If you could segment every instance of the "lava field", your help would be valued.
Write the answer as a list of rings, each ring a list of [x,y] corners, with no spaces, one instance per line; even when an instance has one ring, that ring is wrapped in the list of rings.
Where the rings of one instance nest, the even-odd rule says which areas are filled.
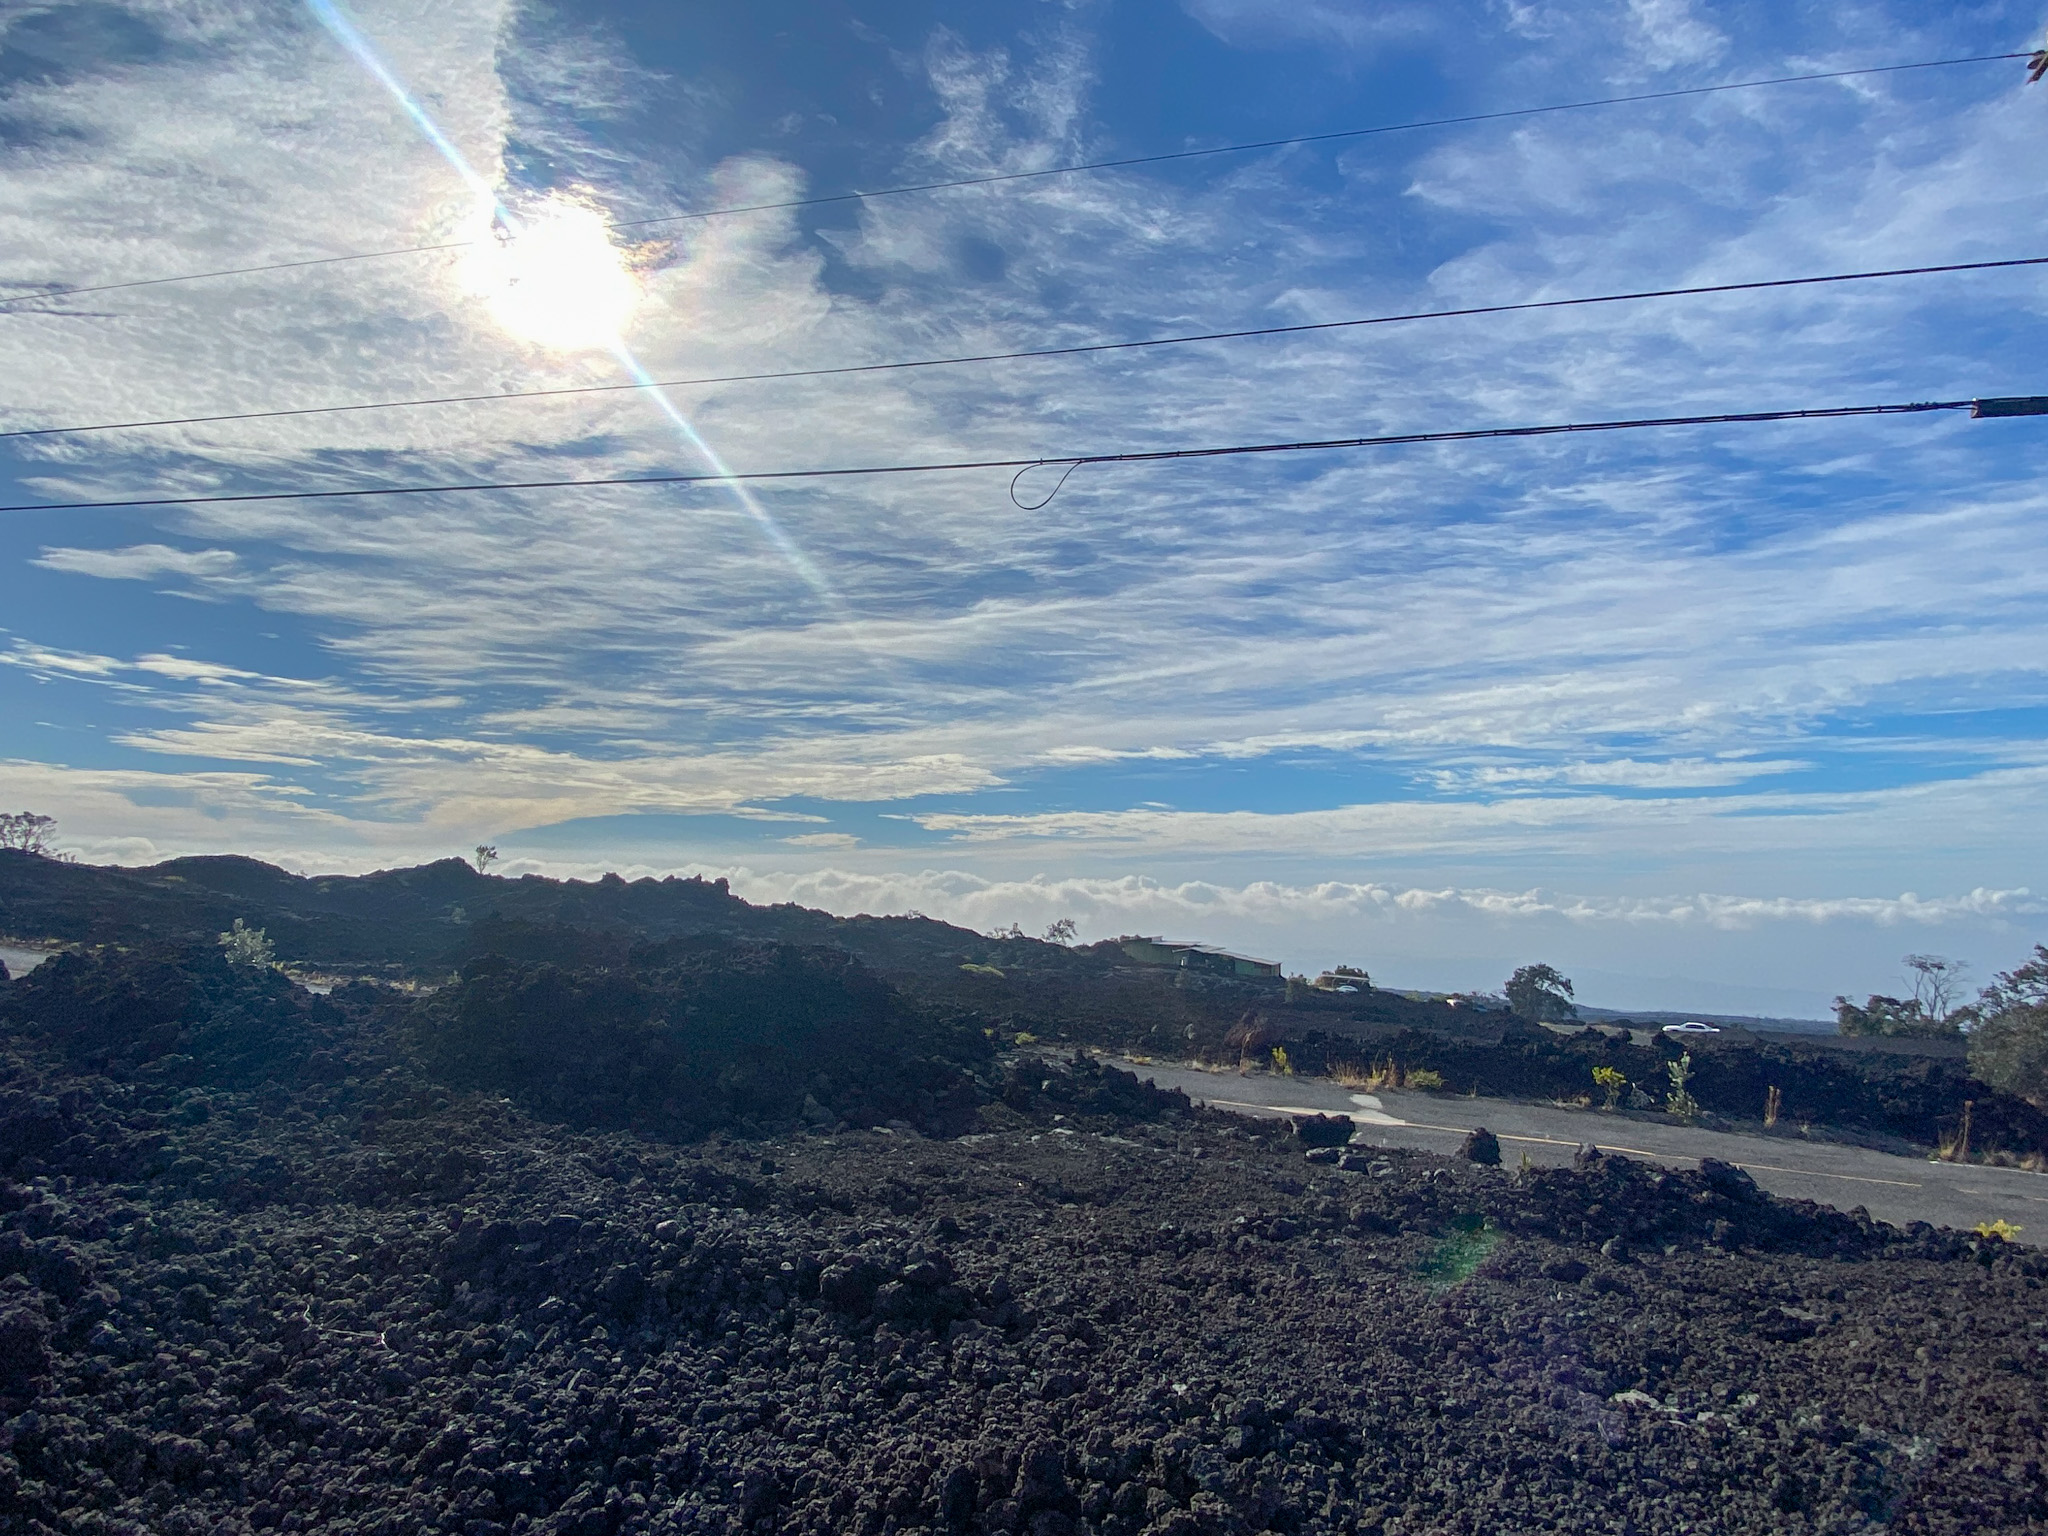
[[[0,1193],[0,1529],[41,1533],[789,1532],[1175,1536],[1230,1532],[1993,1532],[2044,1528],[2042,1256],[2027,1248],[1774,1201],[1729,1167],[1673,1174],[1607,1157],[1546,1171],[1372,1150],[1315,1163],[1281,1130],[1204,1112],[1085,1060],[992,1065],[972,1132],[927,1138],[906,1125],[678,1143],[540,1122],[501,1096],[425,1091],[371,1114],[356,1082],[179,1087],[172,1069],[93,1075],[20,1048],[0,1063],[0,1150],[15,1172]]]

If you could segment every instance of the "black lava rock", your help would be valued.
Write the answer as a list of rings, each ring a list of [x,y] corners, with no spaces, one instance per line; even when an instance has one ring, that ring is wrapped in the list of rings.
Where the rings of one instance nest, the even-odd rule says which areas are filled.
[[[1310,1148],[1342,1147],[1351,1140],[1355,1132],[1356,1125],[1348,1116],[1316,1115],[1294,1117],[1290,1122],[1294,1133],[1302,1146]]]
[[[1501,1149],[1497,1137],[1483,1126],[1470,1131],[1459,1146],[1458,1155],[1470,1162],[1488,1166],[1498,1166],[1501,1162]]]

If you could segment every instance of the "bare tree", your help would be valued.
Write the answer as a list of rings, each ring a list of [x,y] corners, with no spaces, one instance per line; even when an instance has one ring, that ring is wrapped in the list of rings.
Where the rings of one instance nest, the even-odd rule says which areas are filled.
[[[480,874],[487,873],[488,867],[500,858],[499,852],[495,845],[479,844],[474,849],[474,862]]]
[[[1902,961],[1914,975],[1912,1000],[1928,1020],[1937,1027],[1948,1025],[1956,1011],[1955,1000],[1967,969],[1966,963],[1931,954],[1908,954]]]
[[[15,849],[47,858],[51,853],[57,824],[54,818],[24,811],[17,813],[0,813],[0,849]]]
[[[1049,925],[1043,936],[1045,942],[1069,945],[1073,943],[1077,934],[1077,924],[1071,917],[1062,917]]]

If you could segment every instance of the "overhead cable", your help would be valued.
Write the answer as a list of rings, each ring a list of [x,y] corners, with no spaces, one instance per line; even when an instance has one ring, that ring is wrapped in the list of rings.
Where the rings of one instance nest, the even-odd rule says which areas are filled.
[[[0,505],[0,513],[133,509],[519,491],[643,487],[898,476],[999,469],[1078,468],[1085,465],[1147,464],[1186,460],[1612,432],[1638,429],[1902,415],[1968,410],[1978,418],[2048,415],[2048,396],[1991,398],[1751,412],[1703,414],[1215,446],[880,465],[705,473],[278,490],[165,497],[134,497],[97,501]]]
[[[638,381],[135,420],[64,426],[0,430],[0,440],[33,438],[467,404],[493,403],[662,389],[806,379],[1057,358],[1266,337],[1298,335],[1429,320],[1476,317],[1674,298],[1730,294],[1904,277],[1984,271],[2048,265],[2046,256],[1873,270],[1813,276],[1757,280],[1400,313],[1368,317],[1010,351],[652,381]]]
[[[610,223],[610,229],[634,229],[759,212],[779,211],[1158,164],[1445,127],[1463,126],[1614,106],[1647,103],[1769,87],[1857,78],[2030,58],[2029,52],[1978,55],[1789,75],[1363,127],[1282,138],[903,185],[763,203],[731,205]],[[479,242],[453,241],[62,288],[0,298],[0,309],[70,297],[203,280],[461,249]]]

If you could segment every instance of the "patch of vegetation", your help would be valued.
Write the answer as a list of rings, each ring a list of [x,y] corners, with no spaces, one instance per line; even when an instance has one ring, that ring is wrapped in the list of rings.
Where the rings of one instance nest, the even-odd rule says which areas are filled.
[[[1595,1085],[1605,1091],[1606,1101],[1603,1108],[1611,1111],[1617,1107],[1621,1093],[1628,1087],[1628,1077],[1618,1069],[1610,1066],[1601,1065],[1593,1067],[1591,1075]]]
[[[2015,970],[2001,974],[1982,993],[1976,1006],[1979,1020],[1969,1039],[1969,1059],[1972,1070],[1990,1085],[2039,1105],[2048,1104],[2048,946],[2036,945],[2032,959]]]
[[[1505,984],[1504,993],[1512,1011],[1522,1018],[1537,1022],[1563,1022],[1577,1019],[1577,1010],[1573,1001],[1574,989],[1571,981],[1550,965],[1540,963],[1519,967]]]
[[[274,948],[263,928],[249,928],[243,919],[235,918],[230,930],[218,934],[218,942],[228,964],[251,969],[268,969],[275,964]]]
[[[1489,1218],[1475,1213],[1457,1217],[1450,1229],[1419,1262],[1417,1273],[1434,1290],[1449,1289],[1467,1281],[1499,1244],[1502,1234]]]
[[[1688,1090],[1687,1085],[1692,1073],[1692,1057],[1688,1051],[1677,1061],[1667,1063],[1667,1073],[1670,1083],[1670,1092],[1667,1097],[1666,1110],[1675,1117],[1687,1121],[1697,1118],[1701,1111],[1699,1103]]]

